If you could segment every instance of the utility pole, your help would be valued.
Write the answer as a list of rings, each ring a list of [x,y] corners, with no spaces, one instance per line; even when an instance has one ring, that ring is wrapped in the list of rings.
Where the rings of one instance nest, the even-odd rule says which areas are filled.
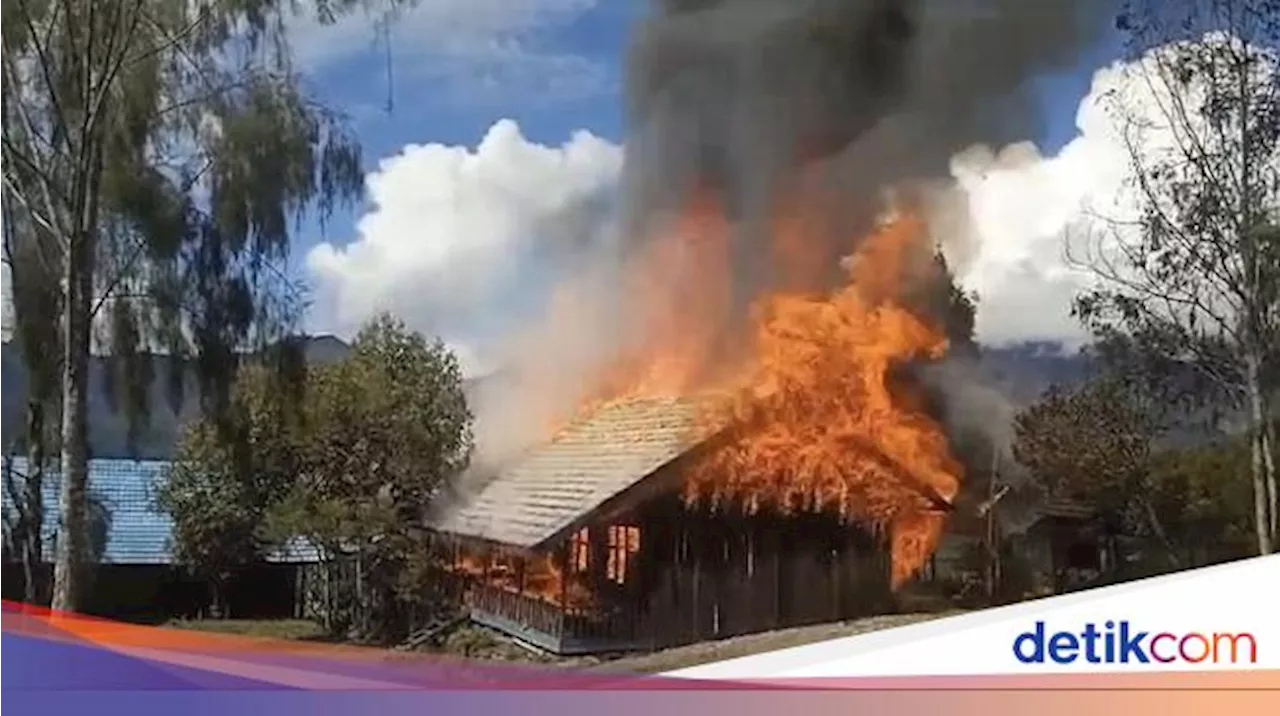
[[[998,560],[996,538],[995,506],[994,501],[998,479],[999,459],[999,449],[993,449],[988,499],[992,503],[986,514],[986,550],[987,554],[986,587],[988,602],[994,602],[997,586],[997,564]]]
[[[1000,580],[999,524],[996,518],[996,505],[1008,492],[1009,486],[999,484],[1000,450],[993,446],[988,497],[981,509],[986,518],[984,546],[986,555],[985,584],[987,600],[992,603],[996,597]]]

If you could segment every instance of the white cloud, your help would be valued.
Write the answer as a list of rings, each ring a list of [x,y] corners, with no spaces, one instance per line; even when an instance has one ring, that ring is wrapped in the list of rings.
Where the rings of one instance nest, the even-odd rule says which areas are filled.
[[[1071,301],[1091,280],[1087,272],[1074,266],[1068,257],[1078,254],[1066,242],[1071,233],[1084,230],[1083,214],[1093,192],[1118,183],[1116,164],[1123,168],[1124,156],[1086,132],[1055,156],[1044,158],[1032,144],[1015,144],[997,153],[976,148],[953,159],[952,172],[967,201],[973,250],[960,274],[962,286],[979,294],[976,333],[981,342],[994,345],[1027,340],[1057,340],[1073,344],[1088,338],[1085,330],[1071,314]]]
[[[372,208],[357,224],[358,235],[348,246],[319,245],[306,257],[318,300],[313,314],[314,328],[348,335],[377,310],[392,310],[416,330],[444,335],[468,353],[477,327],[497,314],[519,312],[522,296],[510,294],[527,275],[530,254],[553,250],[567,242],[590,241],[607,228],[607,212],[595,211],[593,201],[613,188],[622,162],[622,148],[582,130],[559,146],[545,146],[526,140],[515,121],[502,120],[494,124],[475,148],[434,144],[409,146],[386,160],[366,180]]]
[[[529,251],[554,248],[556,239],[596,235],[606,230],[604,213],[585,211],[589,199],[613,191],[622,160],[622,148],[581,131],[558,148],[529,143],[513,121],[500,121],[474,149],[436,145],[412,146],[384,161],[368,182],[374,209],[361,220],[355,242],[342,248],[322,244],[308,259],[321,299],[316,315],[325,328],[347,333],[376,309],[393,309],[416,327],[467,343],[472,337],[455,332],[525,308],[503,293],[530,271]],[[1042,339],[1078,344],[1089,337],[1070,311],[1073,298],[1093,284],[1093,275],[1079,265],[1097,236],[1096,214],[1123,219],[1139,208],[1130,183],[1129,155],[1110,110],[1109,98],[1120,92],[1158,128],[1162,120],[1146,83],[1128,65],[1118,63],[1099,69],[1076,114],[1078,136],[1053,156],[1044,156],[1029,142],[994,151],[976,146],[952,159],[949,216],[938,226],[960,251],[952,258],[964,287],[979,293],[978,338],[988,345]],[[1168,147],[1158,130],[1145,136],[1144,152],[1152,156]]]
[[[473,361],[479,361],[468,327],[519,310],[504,292],[531,268],[527,250],[562,238],[563,232],[601,232],[603,227],[581,212],[583,200],[613,190],[622,161],[622,148],[582,131],[557,148],[529,142],[512,120],[496,122],[475,149],[435,144],[409,146],[383,162],[366,182],[373,207],[359,222],[355,240],[343,247],[322,243],[307,258],[318,299],[313,315],[313,328],[349,335],[376,310],[392,310],[420,331],[443,334]],[[1123,68],[1115,66],[1098,71],[1092,91],[1081,103],[1077,119],[1080,135],[1054,157],[1044,157],[1028,142],[995,152],[977,147],[954,157],[952,200],[960,202],[958,221],[946,230],[968,234],[961,243],[970,252],[959,264],[963,286],[980,294],[977,331],[981,340],[991,343],[1036,339],[1073,341],[1087,337],[1070,313],[1070,302],[1089,277],[1067,265],[1063,238],[1069,228],[1079,226],[1084,208],[1095,196],[1115,196],[1126,172],[1125,155],[1097,101],[1120,81]]]
[[[447,93],[474,101],[489,96],[510,100],[513,91],[532,97],[571,98],[604,90],[610,81],[608,72],[588,59],[549,48],[539,41],[548,30],[566,25],[595,6],[598,0],[423,0],[391,10],[393,0],[373,0],[366,12],[359,12],[331,25],[322,25],[309,15],[296,18],[290,25],[291,43],[298,61],[317,75],[339,63],[363,54],[381,61],[387,51],[385,27],[389,25],[392,66],[396,75],[441,81]]]
[[[1163,110],[1169,103],[1167,91],[1160,82],[1148,83],[1133,64],[1116,63],[1095,72],[1090,92],[1080,101],[1076,119],[1078,135],[1054,156],[1044,157],[1029,143],[1010,146],[997,153],[979,146],[954,157],[951,170],[968,210],[969,225],[943,224],[946,229],[968,234],[958,242],[961,283],[980,295],[976,331],[981,342],[995,344],[1029,340],[1058,340],[1071,345],[1087,340],[1087,333],[1070,314],[1072,299],[1096,280],[1080,264],[1097,256],[1098,249],[1112,253],[1117,241],[1131,241],[1134,237],[1115,230],[1118,225],[1136,218],[1141,205],[1132,177],[1130,152],[1114,110],[1117,98],[1137,122],[1123,127],[1142,129],[1128,137],[1149,166],[1174,151],[1170,123]],[[1141,62],[1150,63],[1159,49],[1148,54]],[[1221,41],[1221,36],[1209,35],[1206,41]]]

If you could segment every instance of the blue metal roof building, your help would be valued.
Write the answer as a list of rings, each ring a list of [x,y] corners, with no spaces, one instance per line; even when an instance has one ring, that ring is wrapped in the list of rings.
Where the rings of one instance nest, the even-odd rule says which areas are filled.
[[[101,563],[119,565],[169,565],[175,562],[171,549],[172,519],[154,505],[156,490],[167,478],[169,462],[164,461],[115,459],[90,460],[88,485],[90,497],[105,508],[107,519]],[[43,487],[44,517],[44,551],[48,562],[53,560],[53,545],[59,518],[59,477],[56,470],[47,470]],[[304,540],[296,539],[277,552],[266,556],[268,561],[280,563],[313,563],[319,561],[318,551]],[[13,506],[9,491],[0,487],[0,506],[7,522],[11,518]],[[12,467],[19,477],[27,473],[27,461],[23,458],[15,458]],[[20,490],[21,480],[15,480]]]

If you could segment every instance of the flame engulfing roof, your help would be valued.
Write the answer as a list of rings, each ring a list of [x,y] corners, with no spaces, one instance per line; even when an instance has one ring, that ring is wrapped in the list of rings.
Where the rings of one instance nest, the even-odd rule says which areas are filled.
[[[427,520],[431,530],[525,548],[538,546],[618,494],[634,486],[697,444],[695,423],[698,401],[688,398],[642,398],[612,403],[569,425],[548,442],[537,447],[503,469],[477,491],[448,506]]]

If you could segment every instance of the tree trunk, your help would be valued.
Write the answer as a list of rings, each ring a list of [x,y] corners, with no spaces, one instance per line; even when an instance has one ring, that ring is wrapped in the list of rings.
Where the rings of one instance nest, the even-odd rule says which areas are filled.
[[[90,320],[93,281],[92,234],[86,230],[73,237],[70,243],[65,268],[66,301],[63,313],[64,353],[61,378],[62,412],[60,513],[51,607],[56,610],[73,611],[78,608],[88,540],[87,510],[88,430],[87,418],[90,356]]]
[[[210,616],[214,619],[225,619],[229,617],[226,607],[226,575],[218,575],[211,578],[208,583],[209,589],[209,604]]]
[[[1177,550],[1164,527],[1152,503],[1143,496],[1140,501],[1152,531],[1165,549],[1168,560],[1173,568],[1178,569],[1182,566]]]
[[[353,608],[354,616],[352,621],[357,634],[362,638],[368,635],[367,613],[365,594],[365,584],[363,568],[363,551],[356,553],[354,567],[355,571],[354,580],[354,593]]]
[[[334,613],[336,600],[334,596],[335,586],[335,562],[332,551],[327,551],[323,567],[324,571],[324,594],[325,602],[323,622],[326,630],[331,633],[335,631],[335,617]]]
[[[1261,449],[1262,453],[1268,505],[1269,526],[1273,545],[1280,537],[1280,495],[1278,495],[1275,458],[1276,450],[1276,437],[1270,410],[1266,410],[1261,435],[1263,442]]]
[[[1274,535],[1275,487],[1274,462],[1267,453],[1270,449],[1266,427],[1267,416],[1264,409],[1264,401],[1261,382],[1260,358],[1251,351],[1246,357],[1246,388],[1249,400],[1251,437],[1251,473],[1254,496],[1254,508],[1255,530],[1259,555],[1268,555],[1274,552]]]
[[[28,406],[28,470],[24,483],[23,499],[24,503],[24,513],[21,555],[24,574],[24,597],[26,602],[32,604],[43,604],[47,600],[43,567],[43,528],[44,524],[43,495],[44,471],[47,458],[44,425],[44,406],[39,400],[31,400]]]

